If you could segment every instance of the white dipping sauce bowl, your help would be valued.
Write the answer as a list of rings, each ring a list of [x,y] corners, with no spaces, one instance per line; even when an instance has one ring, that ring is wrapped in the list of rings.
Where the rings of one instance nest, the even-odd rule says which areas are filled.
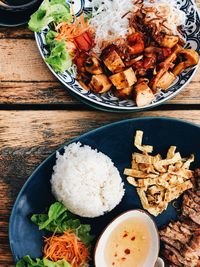
[[[113,230],[120,225],[120,224],[129,219],[138,219],[143,220],[146,224],[148,228],[151,237],[150,240],[150,251],[142,267],[163,267],[164,263],[162,259],[158,258],[159,251],[160,247],[160,241],[159,237],[158,230],[154,221],[153,220],[145,211],[141,210],[130,210],[120,215],[111,222],[104,230],[96,244],[95,251],[94,261],[96,267],[107,267],[106,261],[105,252],[106,245]]]

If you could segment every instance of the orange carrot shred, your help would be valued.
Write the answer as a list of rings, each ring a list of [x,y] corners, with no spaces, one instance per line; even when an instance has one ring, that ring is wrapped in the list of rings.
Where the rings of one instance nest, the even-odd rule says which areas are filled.
[[[89,253],[87,247],[81,241],[74,233],[72,230],[69,230],[64,232],[64,234],[59,236],[54,234],[50,237],[49,238],[45,238],[44,243],[45,243],[44,250],[44,254],[45,258],[47,258],[53,261],[56,261],[64,259],[74,267],[80,267],[88,262],[90,258],[89,257]]]
[[[69,24],[65,22],[63,22],[57,25],[56,29],[58,32],[58,34],[56,38],[55,39],[59,41],[60,40],[62,39],[69,40],[79,36],[85,32],[89,29],[89,25],[87,19],[86,22],[83,14],[81,14],[79,18],[76,18],[73,24]]]

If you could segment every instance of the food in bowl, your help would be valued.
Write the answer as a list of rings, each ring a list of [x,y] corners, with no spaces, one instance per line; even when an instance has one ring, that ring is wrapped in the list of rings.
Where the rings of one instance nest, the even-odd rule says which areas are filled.
[[[61,202],[73,213],[83,217],[96,217],[110,211],[119,204],[124,194],[123,183],[118,170],[117,169],[110,158],[104,154],[86,145],[82,146],[80,142],[71,144],[65,148],[63,155],[57,153],[56,165],[53,167],[54,171],[51,179],[52,191],[56,199]]]
[[[132,155],[132,163],[131,169],[126,168],[123,173],[128,176],[127,180],[131,185],[135,186],[138,194],[140,198],[143,208],[153,215],[156,216],[163,212],[168,206],[169,202],[177,198],[185,191],[193,187],[192,181],[193,177],[193,171],[189,169],[190,165],[194,160],[194,155],[192,155],[188,158],[182,158],[179,152],[176,152],[176,146],[171,146],[168,151],[165,160],[160,154],[154,155],[155,156],[149,154],[154,150],[152,146],[142,144],[143,132],[138,130],[136,133],[134,143],[135,146],[141,153],[135,152]]]
[[[55,1],[51,1],[45,0],[38,11],[32,16],[28,26],[33,30],[37,32],[49,25],[48,31],[46,35],[46,42],[50,49],[50,55],[45,59],[56,72],[62,72],[69,69],[79,82],[81,86],[87,90],[91,89],[94,93],[102,94],[111,90],[118,98],[126,98],[133,99],[139,107],[146,106],[154,101],[156,93],[160,90],[166,91],[175,80],[178,75],[185,69],[198,63],[198,53],[192,49],[184,49],[185,41],[181,32],[181,27],[184,28],[186,14],[179,9],[173,0],[167,1],[152,1],[148,0],[142,1],[122,0],[92,1],[92,14],[82,14],[77,18],[73,12],[73,5],[69,6],[63,0]]]
[[[95,266],[98,267],[106,266],[107,267],[147,267],[154,266],[158,256],[159,250],[159,238],[157,229],[154,222],[149,215],[143,211],[137,210],[132,210],[127,212],[126,212],[118,217],[112,222],[109,224],[100,237],[99,241],[97,242],[95,254]]]

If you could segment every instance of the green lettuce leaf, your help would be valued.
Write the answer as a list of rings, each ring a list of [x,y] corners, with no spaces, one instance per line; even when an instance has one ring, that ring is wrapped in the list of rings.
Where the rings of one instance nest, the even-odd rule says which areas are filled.
[[[89,246],[92,241],[94,238],[91,234],[90,236],[91,226],[87,224],[80,224],[78,228],[76,228],[76,235],[80,238],[82,242],[88,246]]]
[[[31,221],[37,225],[39,226],[39,230],[46,229],[46,230],[51,232],[62,233],[67,230],[70,229],[74,229],[74,230],[76,234],[81,240],[85,245],[89,246],[94,237],[90,235],[90,231],[91,229],[90,225],[85,224],[81,224],[80,220],[76,218],[73,214],[68,211],[63,204],[59,202],[55,202],[55,203],[51,205],[49,209],[48,214],[35,214],[31,217]]]
[[[36,260],[31,259],[30,256],[24,256],[22,259],[17,262],[16,267],[73,267],[65,260],[60,260],[56,262],[53,262],[45,258],[42,259],[36,258]]]
[[[52,30],[49,30],[46,35],[46,37],[45,35],[47,45],[51,46],[49,47],[54,47],[56,43],[55,37],[59,34],[58,33]]]
[[[49,260],[44,258],[43,261],[45,267],[71,267],[71,263],[70,265],[66,260],[63,259],[63,260],[56,261],[58,262],[53,262]]]
[[[33,32],[38,32],[40,31],[50,23],[52,22],[59,23],[63,21],[71,21],[72,17],[70,13],[70,9],[68,5],[65,0],[44,0],[37,11],[32,15],[28,24],[30,30],[35,31]]]
[[[20,260],[17,262],[16,267],[44,267],[43,260],[42,260],[38,258],[37,257],[35,261],[30,258],[30,256],[26,255],[28,256],[25,256]]]
[[[51,48],[50,55],[45,59],[48,64],[57,72],[61,72],[61,73],[68,69],[69,69],[72,64],[72,60],[66,48],[66,45],[64,40],[58,41],[55,40],[54,42],[54,46],[55,47]]]

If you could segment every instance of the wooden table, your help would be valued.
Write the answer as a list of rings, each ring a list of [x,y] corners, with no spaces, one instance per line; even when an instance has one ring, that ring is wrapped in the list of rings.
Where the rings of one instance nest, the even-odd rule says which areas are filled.
[[[8,231],[8,223],[11,210],[17,195],[25,181],[36,167],[50,154],[62,144],[79,135],[90,130],[108,123],[128,118],[151,116],[166,116],[183,119],[200,124],[200,70],[196,74],[191,83],[176,97],[160,107],[150,111],[146,112],[127,114],[113,114],[94,110],[76,100],[65,90],[63,85],[58,82],[50,72],[41,58],[35,43],[33,34],[24,27],[13,28],[15,29],[0,28],[0,105],[1,109],[0,114],[0,267],[13,266],[13,261],[9,246]]]

